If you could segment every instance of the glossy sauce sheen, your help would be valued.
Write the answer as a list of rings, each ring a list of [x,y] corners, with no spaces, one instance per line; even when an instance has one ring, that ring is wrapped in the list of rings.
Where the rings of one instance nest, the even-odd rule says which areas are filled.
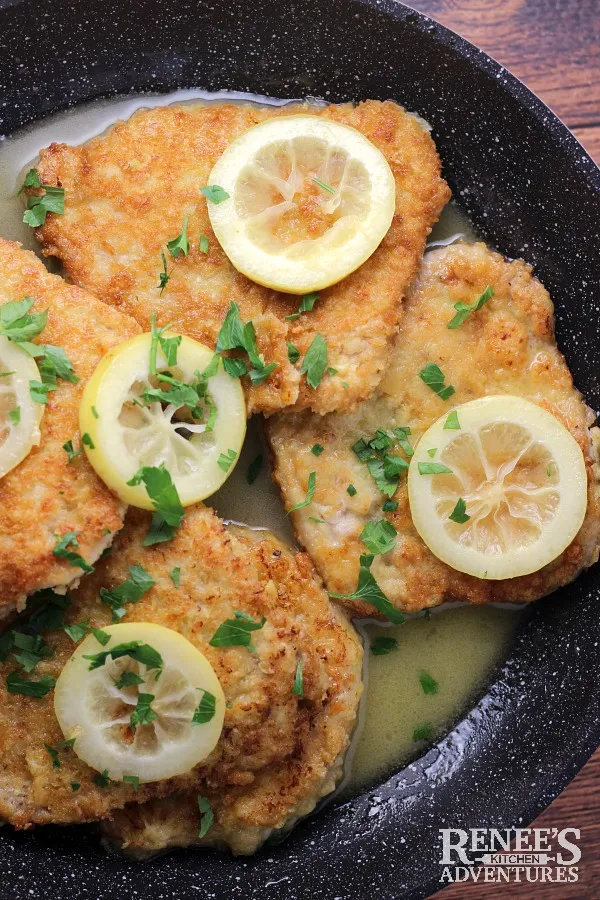
[[[404,625],[391,628],[368,619],[357,623],[365,641],[365,692],[362,702],[360,720],[348,758],[346,779],[340,789],[346,795],[372,783],[425,749],[427,742],[413,741],[414,728],[430,725],[432,740],[441,736],[481,694],[494,668],[506,657],[520,618],[518,611],[512,609],[480,608],[449,608],[433,611],[429,618],[421,615],[409,618]],[[88,104],[43,120],[7,139],[0,145],[0,232],[3,237],[21,242],[23,246],[41,254],[32,230],[22,223],[24,203],[16,194],[26,172],[35,163],[39,150],[53,141],[80,144],[108,129],[116,120],[128,118],[136,109],[173,103],[254,102],[277,104],[283,102],[253,95],[223,92],[211,95],[200,91],[181,91],[173,95],[139,96]],[[245,445],[232,476],[209,502],[226,521],[272,531],[291,545],[296,543],[278,491],[270,478],[268,452],[263,440],[260,419],[256,417],[249,424]],[[458,235],[472,241],[476,234],[460,209],[450,203],[433,232],[429,243],[449,243]],[[386,656],[375,656],[367,649],[376,636],[396,637],[398,647]],[[248,465],[261,453],[264,462],[257,478],[250,487],[247,481]],[[423,671],[435,679],[438,692],[425,695],[419,679]],[[52,260],[45,262],[57,270]]]

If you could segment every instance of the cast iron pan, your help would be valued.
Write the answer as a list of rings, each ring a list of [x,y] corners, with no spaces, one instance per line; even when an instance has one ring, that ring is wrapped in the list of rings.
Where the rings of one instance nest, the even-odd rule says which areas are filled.
[[[557,307],[559,341],[576,380],[592,407],[600,408],[600,345],[597,334],[600,263],[600,172],[569,132],[536,97],[494,61],[456,35],[393,0],[134,0],[0,0],[0,52],[1,132],[5,134],[66,106],[98,97],[144,91],[167,92],[180,87],[239,90],[292,98],[313,94],[334,101],[395,98],[430,121],[454,194],[492,245],[511,257],[525,256],[550,291]],[[356,900],[423,897],[435,890],[441,873],[438,828],[527,825],[569,781],[600,742],[600,568],[595,568],[567,589],[535,606],[523,625],[512,654],[483,699],[449,735],[423,757],[379,786],[341,806],[334,804],[299,827],[287,841],[245,861],[205,852],[181,852],[141,865],[105,855],[94,836],[81,829],[43,829],[17,835],[6,827],[0,838],[0,895],[4,898],[168,898]]]

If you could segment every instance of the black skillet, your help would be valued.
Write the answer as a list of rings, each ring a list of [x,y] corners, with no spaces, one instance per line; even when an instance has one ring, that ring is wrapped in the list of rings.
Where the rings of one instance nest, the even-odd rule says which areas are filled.
[[[600,172],[569,132],[536,97],[494,61],[456,35],[393,0],[133,0],[0,0],[0,109],[2,134],[71,105],[98,97],[144,91],[168,92],[178,88],[231,89],[292,98],[313,94],[334,101],[395,98],[430,121],[452,190],[490,243],[511,257],[525,256],[550,291],[557,307],[559,342],[590,405],[600,409],[600,344],[597,333],[600,263]],[[1,898],[146,898],[256,898],[262,900],[354,900],[423,897],[435,890],[441,873],[439,827],[502,827],[529,823],[569,781],[600,742],[600,568],[595,568],[567,589],[535,606],[522,628],[511,656],[480,703],[443,741],[407,769],[344,805],[333,805],[298,827],[289,840],[246,861],[198,851],[180,852],[142,865],[103,854],[94,836],[81,829],[44,829],[16,835],[6,827],[0,836],[0,894]]]

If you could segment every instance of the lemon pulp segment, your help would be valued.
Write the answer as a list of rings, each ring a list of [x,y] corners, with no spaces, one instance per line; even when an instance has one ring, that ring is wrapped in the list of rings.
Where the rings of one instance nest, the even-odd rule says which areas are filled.
[[[17,345],[4,336],[0,336],[0,477],[4,476],[27,456],[34,445],[39,445],[41,436],[39,427],[45,406],[34,401],[31,396],[29,382],[40,380],[40,372],[33,358]]]
[[[276,290],[300,294],[320,289],[339,281],[360,266],[375,250],[389,229],[395,211],[395,182],[390,166],[380,150],[357,130],[316,116],[297,115],[272,119],[250,129],[227,148],[213,168],[208,182],[223,188],[230,198],[217,204],[208,202],[209,217],[215,234],[234,266],[252,280]]]
[[[508,579],[535,572],[559,556],[575,537],[583,522],[587,505],[587,475],[582,451],[568,430],[551,414],[535,404],[514,396],[503,395],[486,397],[455,407],[461,429],[444,429],[447,412],[420,439],[410,465],[408,483],[410,509],[415,526],[423,540],[437,557],[459,571],[487,579]],[[437,466],[450,470],[439,472]]]
[[[137,336],[113,349],[102,359],[85,388],[80,409],[80,430],[90,435],[92,446],[85,444],[88,459],[102,480],[126,503],[151,510],[152,504],[143,485],[133,486],[126,484],[142,466],[166,466],[184,507],[199,501],[217,491],[231,473],[239,456],[246,430],[246,411],[243,390],[239,380],[226,373],[221,362],[215,375],[208,380],[208,402],[203,409],[203,418],[193,418],[188,407],[166,402],[145,402],[143,392],[152,387],[169,390],[169,385],[150,375],[150,333]],[[161,349],[157,352],[157,371],[191,385],[213,360],[213,351],[189,337],[183,337],[177,353],[177,364],[169,366]],[[216,418],[211,422],[211,406],[216,410]]]
[[[124,623],[102,629],[110,635],[110,641],[102,646],[92,633],[81,643],[66,664],[57,681],[54,700],[56,716],[66,740],[74,739],[73,751],[88,765],[99,772],[107,770],[109,778],[119,781],[126,775],[138,776],[141,782],[151,782],[186,773],[208,756],[217,744],[223,725],[225,702],[223,692],[215,673],[205,656],[182,635],[166,627],[148,623]],[[160,654],[163,663],[160,669],[150,668],[128,656],[113,659],[109,657],[104,664],[92,670],[86,655],[94,655],[131,641],[145,643]],[[150,723],[131,726],[131,716],[137,706],[140,694],[151,695],[150,707],[155,717]],[[203,698],[208,698],[215,711],[210,720],[193,725],[193,715]],[[121,687],[117,685],[124,673],[134,673],[143,683]]]

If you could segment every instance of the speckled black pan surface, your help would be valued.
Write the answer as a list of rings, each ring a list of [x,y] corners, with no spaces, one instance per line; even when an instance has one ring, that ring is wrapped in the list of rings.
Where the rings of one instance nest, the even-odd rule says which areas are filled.
[[[492,244],[508,255],[526,257],[551,292],[557,307],[559,341],[577,381],[591,405],[600,408],[600,344],[598,333],[600,286],[600,172],[562,124],[508,72],[457,36],[392,0],[195,0],[136,0],[130,3],[97,0],[0,0],[0,132],[5,133],[68,105],[101,96],[187,87],[245,90],[282,97],[317,95],[332,101],[393,97],[430,120],[452,189]],[[438,829],[445,826],[500,827],[528,823],[566,784],[600,741],[600,568],[594,569],[566,591],[535,606],[523,627],[513,654],[484,699],[460,725],[427,755],[377,788],[342,806],[334,805],[299,827],[289,841],[242,862],[212,853],[182,852],[142,865],[106,855],[83,829],[49,829],[17,835],[7,828],[0,836],[0,898],[109,899],[236,898],[263,900],[353,900],[422,897],[435,890],[440,873]]]

